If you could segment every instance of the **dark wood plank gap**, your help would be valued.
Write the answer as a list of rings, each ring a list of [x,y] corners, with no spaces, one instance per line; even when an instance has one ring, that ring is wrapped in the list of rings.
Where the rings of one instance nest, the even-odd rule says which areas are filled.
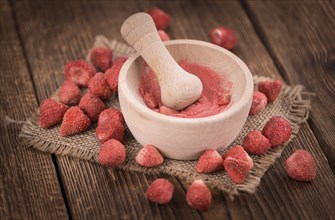
[[[26,49],[24,44],[22,38],[21,32],[18,26],[17,17],[15,11],[14,9],[13,11],[13,0],[9,0],[9,4],[12,10],[11,9],[13,20],[13,21],[18,37],[24,58],[25,62],[25,64],[27,67],[30,79],[34,92],[35,97],[38,97],[38,94],[36,88],[35,82],[33,79],[31,67],[29,61],[28,63],[28,58]],[[60,187],[64,201],[67,212],[69,219],[72,219],[70,210],[69,209],[68,200],[67,202],[66,196],[64,192],[64,188],[62,182],[59,178],[60,178],[58,167],[56,164],[55,155],[51,155],[51,159],[54,164],[55,169],[57,177],[59,180]],[[38,101],[37,99],[38,105],[40,105],[39,99]]]
[[[263,31],[253,11],[251,10],[246,2],[246,0],[239,0],[246,14],[250,20],[250,21],[252,24],[256,34],[264,46],[264,47],[268,54],[271,58],[276,68],[285,82],[288,82],[287,75],[285,72],[285,70],[281,63],[280,63],[268,40],[265,36]]]
[[[11,9],[11,13],[13,20],[13,22],[15,29],[16,30],[19,42],[22,49],[22,53],[24,58],[25,64],[27,67],[27,68],[32,85],[34,93],[34,94],[37,98],[37,94],[35,82],[34,82],[31,69],[30,64],[28,61],[28,59],[26,49],[22,39],[22,37],[19,27],[18,29],[18,24],[16,14],[14,9],[13,11],[13,0],[8,0]],[[37,99],[38,105],[40,104],[38,100]]]
[[[71,209],[70,209],[67,197],[66,196],[66,195],[63,182],[61,178],[61,173],[60,175],[59,167],[56,156],[55,154],[51,154],[51,158],[54,165],[58,181],[59,181],[60,188],[61,190],[65,205],[69,219],[72,219]]]

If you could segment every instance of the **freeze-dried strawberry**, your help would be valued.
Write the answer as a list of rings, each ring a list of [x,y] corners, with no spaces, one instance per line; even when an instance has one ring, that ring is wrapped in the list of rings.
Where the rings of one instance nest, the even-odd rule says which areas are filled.
[[[40,127],[44,128],[48,128],[61,122],[65,113],[68,109],[69,107],[62,103],[52,99],[46,99],[41,103],[40,108],[39,123]]]
[[[283,144],[288,141],[292,133],[292,129],[289,121],[282,117],[278,116],[274,116],[266,123],[262,131],[262,133],[269,141],[273,148],[274,147]]]
[[[161,9],[156,7],[152,7],[147,10],[147,12],[152,18],[154,22],[157,29],[161,29],[164,30],[168,27],[172,20],[171,16],[167,13]]]
[[[282,81],[280,80],[267,80],[260,82],[258,85],[258,90],[266,95],[268,102],[273,102],[278,96],[282,87]]]
[[[81,93],[79,88],[76,84],[69,80],[66,80],[62,85],[59,91],[59,97],[61,102],[68,105],[75,105],[79,102],[81,97]]]
[[[93,122],[97,121],[100,113],[106,108],[105,104],[103,103],[101,99],[90,93],[88,93],[84,95],[80,101],[79,106],[91,120]]]
[[[125,123],[123,115],[121,111],[117,109],[113,108],[109,108],[114,112],[111,114],[115,114],[121,124],[124,125]]]
[[[104,48],[98,47],[100,48],[93,48],[90,53],[90,58],[95,67],[96,67],[102,71],[106,71],[109,67],[110,68],[112,60],[112,50],[109,48]]]
[[[210,191],[202,180],[194,180],[188,189],[186,194],[186,198],[187,202],[191,207],[196,209],[200,211],[205,211],[211,206],[212,200],[212,196]]]
[[[250,157],[247,152],[246,152],[242,146],[238,145],[234,146],[222,156],[223,160],[223,162],[226,158],[230,157],[241,160],[246,161],[249,165],[250,169],[252,168],[253,164],[252,158],[250,158]]]
[[[168,34],[163,30],[159,30],[157,31],[159,36],[162,41],[166,41],[170,40],[170,38]]]
[[[219,170],[223,168],[223,160],[221,156],[217,151],[212,149],[208,149],[201,155],[196,165],[196,171],[199,173],[206,173],[213,172]]]
[[[160,204],[165,204],[169,203],[173,195],[174,187],[168,180],[161,178],[159,178],[157,179],[151,183],[146,192],[146,197],[151,201]]]
[[[100,142],[103,143],[109,139],[115,139],[119,141],[123,141],[124,131],[123,118],[120,114],[118,110],[110,108],[105,110],[101,112],[99,116],[98,125],[96,129],[96,135]]]
[[[145,167],[154,167],[160,165],[164,162],[164,159],[160,153],[154,145],[148,144],[147,144],[139,151],[135,159],[138,164]]]
[[[258,91],[254,91],[253,95],[252,104],[250,110],[249,115],[255,115],[262,111],[267,105],[267,98],[264,93]]]
[[[124,145],[117,140],[113,139],[110,139],[101,145],[98,158],[98,162],[102,165],[111,166],[113,167],[122,165],[126,158],[126,149]]]
[[[268,139],[264,136],[263,136],[261,132],[257,130],[256,130],[249,132],[244,139],[243,144],[244,149],[249,153],[254,154],[265,154],[267,150],[271,147],[271,145]]]
[[[105,74],[98,72],[100,73],[96,73],[89,81],[88,84],[88,88],[91,93],[102,99],[107,99],[107,98],[111,97],[113,91],[112,90],[108,84],[105,77]]]
[[[227,157],[229,158],[225,159],[224,164],[225,169],[234,183],[243,183],[250,169],[248,168],[250,167],[248,163],[245,161],[237,159],[231,157]]]
[[[235,47],[237,43],[237,39],[235,34],[233,30],[227,27],[221,27],[223,26],[215,28],[214,29],[210,31],[209,36],[212,43],[218,45],[222,47],[230,50],[234,48]]]
[[[226,105],[228,105],[230,103],[231,99],[231,94],[227,93],[220,93],[219,95],[218,93],[218,98],[217,103],[219,106]]]
[[[94,76],[95,72],[95,68],[86,61],[84,60],[76,60],[78,61],[73,61],[66,64],[64,73],[66,79],[71,81],[80,86],[86,87],[89,80]]]
[[[118,88],[118,79],[122,66],[127,59],[127,57],[120,57],[116,59],[113,64],[112,67],[107,70],[106,69],[105,75],[108,85],[109,85],[113,92],[117,92]]]
[[[238,145],[233,147],[227,152],[227,153],[223,155],[223,159],[224,161],[223,163],[224,167],[228,174],[231,178],[233,182],[238,183],[242,183],[245,179],[251,169],[252,169],[253,165],[253,161],[252,159],[243,148],[243,147]]]
[[[69,136],[71,135],[80,133],[84,131],[90,126],[91,122],[88,116],[86,116],[84,112],[78,107],[72,107],[66,111],[63,118],[63,123],[62,121],[60,132],[61,136]]]
[[[124,124],[124,119],[122,114],[121,111],[115,108],[109,108],[105,110],[100,114],[99,119],[99,123],[105,123],[105,121],[111,120],[111,119],[121,123],[122,124]]]
[[[288,175],[290,177],[295,180],[300,181],[312,181],[316,176],[317,170],[315,161],[313,155],[307,151],[303,150],[297,150],[286,160],[285,164],[285,168]]]

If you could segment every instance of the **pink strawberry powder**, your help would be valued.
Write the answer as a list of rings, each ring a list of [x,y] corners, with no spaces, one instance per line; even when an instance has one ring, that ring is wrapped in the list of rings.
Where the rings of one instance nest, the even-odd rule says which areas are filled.
[[[179,111],[171,109],[163,105],[161,99],[160,87],[153,71],[145,64],[142,66],[142,73],[140,81],[140,92],[145,103],[150,109],[163,114],[177,117],[190,118],[198,118],[211,116],[223,112],[231,103],[231,92],[232,82],[225,80],[217,73],[213,70],[207,67],[199,65],[195,63],[191,63],[186,60],[183,60],[178,63],[183,69],[199,77],[203,85],[203,90],[199,99],[189,106]]]

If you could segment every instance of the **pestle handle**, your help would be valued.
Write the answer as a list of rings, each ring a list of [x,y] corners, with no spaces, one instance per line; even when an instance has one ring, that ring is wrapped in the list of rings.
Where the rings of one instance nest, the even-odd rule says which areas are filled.
[[[155,74],[160,86],[162,103],[166,106],[178,110],[185,108],[197,100],[200,96],[202,92],[202,83],[198,77],[183,70],[176,62],[166,48],[159,36],[151,16],[146,13],[136,13],[125,20],[121,28],[121,35],[143,58],[151,69],[155,72]]]

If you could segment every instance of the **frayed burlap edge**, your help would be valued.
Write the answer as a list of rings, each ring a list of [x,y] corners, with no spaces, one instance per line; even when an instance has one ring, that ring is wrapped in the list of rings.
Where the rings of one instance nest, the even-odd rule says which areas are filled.
[[[25,146],[32,147],[43,152],[54,153],[65,156],[73,156],[80,159],[89,160],[93,162],[96,156],[97,152],[95,151],[89,151],[78,147],[78,148],[71,146],[65,144],[57,141],[51,140],[45,140],[36,138],[35,134],[39,131],[38,126],[39,128],[38,122],[39,112],[35,112],[26,122],[23,126],[19,135],[21,141]]]
[[[263,160],[259,160],[254,163],[254,167],[250,172],[247,179],[241,184],[237,184],[237,190],[240,192],[246,192],[251,194],[255,193],[257,187],[260,183],[260,181],[263,176],[269,168],[281,155],[283,151],[292,140],[296,137],[298,133],[300,128],[300,124],[304,122],[308,119],[309,115],[309,111],[311,107],[311,103],[309,97],[314,94],[306,91],[302,85],[297,85],[293,87],[288,86],[284,85],[281,92],[285,98],[294,100],[293,104],[289,107],[289,115],[287,118],[290,122],[292,129],[292,134],[288,142],[285,144],[276,148],[272,148],[266,152],[266,156]],[[254,84],[257,84],[262,81],[269,79],[270,78],[258,76],[253,76]],[[220,188],[220,186],[217,187]]]
[[[269,150],[264,156],[262,160],[256,160],[252,169],[243,184],[225,184],[220,181],[215,180],[207,181],[205,177],[203,178],[210,188],[217,189],[226,193],[232,197],[242,192],[253,194],[256,190],[262,177],[269,168],[281,155],[281,154],[288,144],[299,132],[300,124],[306,121],[308,117],[308,111],[311,107],[309,97],[312,94],[305,90],[303,86],[299,85],[293,87],[284,85],[282,89],[281,93],[285,98],[294,100],[289,109],[289,113],[287,118],[290,122],[292,127],[292,135],[288,143],[282,146]],[[97,162],[98,150],[93,150],[91,151],[74,146],[69,146],[64,143],[58,141],[37,139],[34,134],[39,131],[37,121],[38,123],[38,111],[29,118],[23,126],[19,137],[26,146],[32,147],[41,151],[63,155],[70,155],[78,158]],[[126,163],[117,169],[128,171],[133,171],[148,174],[166,174],[171,175],[190,183],[196,178],[200,178],[198,174],[190,175],[186,175],[178,170],[171,169],[167,170],[161,170],[144,168],[139,166],[135,166],[131,163]],[[109,41],[102,36],[97,36],[94,46],[108,46],[117,52],[116,56],[121,56],[128,55],[134,51],[125,44],[120,43],[115,40]],[[261,81],[268,79],[267,77],[253,76],[255,85],[256,84]],[[53,98],[58,99],[56,92],[53,96]]]

